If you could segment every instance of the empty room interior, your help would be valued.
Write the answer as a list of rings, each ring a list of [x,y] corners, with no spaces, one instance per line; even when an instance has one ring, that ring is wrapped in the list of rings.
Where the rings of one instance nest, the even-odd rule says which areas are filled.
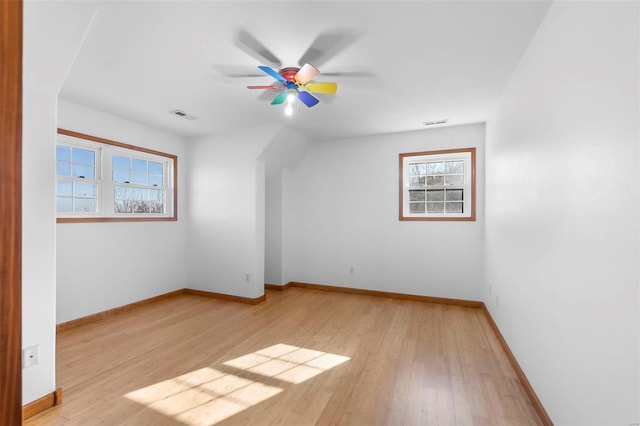
[[[27,1],[23,3],[22,225],[22,407],[29,412],[28,424],[355,424],[535,424],[621,426],[640,425],[640,199],[639,104],[640,8],[637,1],[253,1]],[[259,369],[266,364],[297,367],[271,374]],[[187,406],[181,401],[195,396],[208,398]],[[99,401],[85,408],[82,398]]]

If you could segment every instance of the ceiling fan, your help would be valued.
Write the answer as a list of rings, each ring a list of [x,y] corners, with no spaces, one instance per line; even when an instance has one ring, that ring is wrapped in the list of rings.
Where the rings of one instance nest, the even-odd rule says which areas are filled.
[[[281,61],[254,36],[243,28],[236,33],[235,43],[241,50],[263,63],[271,65],[261,65],[257,67],[263,73],[227,73],[224,66],[219,67],[224,74],[231,77],[254,77],[267,75],[274,78],[275,82],[270,85],[260,85],[246,86],[250,89],[280,90],[280,91],[271,102],[272,105],[278,105],[287,102],[285,114],[290,115],[293,111],[293,103],[297,99],[307,107],[312,107],[318,104],[320,100],[312,94],[327,94],[331,95],[337,93],[337,82],[317,82],[312,80],[321,72],[315,67],[321,65],[356,40],[357,35],[349,30],[333,30],[318,35],[299,60],[300,67],[287,67],[281,68]],[[370,74],[366,72],[343,72],[339,73],[323,73],[329,76],[365,76]]]
[[[274,105],[282,104],[286,100],[288,103],[285,113],[289,116],[293,111],[293,104],[295,97],[308,107],[312,107],[319,103],[319,99],[312,95],[312,93],[329,94],[335,94],[337,91],[337,83],[333,82],[314,82],[313,79],[320,73],[318,69],[309,63],[305,63],[301,68],[295,67],[287,67],[277,71],[267,66],[258,66],[259,69],[276,80],[276,84],[257,86],[247,86],[248,89],[257,89],[280,90],[280,93],[272,100],[271,104]]]

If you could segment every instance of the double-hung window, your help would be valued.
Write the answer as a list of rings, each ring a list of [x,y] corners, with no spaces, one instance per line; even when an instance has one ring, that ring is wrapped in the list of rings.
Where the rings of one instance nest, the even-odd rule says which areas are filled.
[[[456,220],[475,221],[475,148],[448,150],[408,153],[400,154],[399,159],[400,187],[399,220]]]
[[[56,207],[58,222],[176,220],[176,178],[177,156],[65,130],[59,129],[56,150],[56,168],[57,174],[56,197]]]

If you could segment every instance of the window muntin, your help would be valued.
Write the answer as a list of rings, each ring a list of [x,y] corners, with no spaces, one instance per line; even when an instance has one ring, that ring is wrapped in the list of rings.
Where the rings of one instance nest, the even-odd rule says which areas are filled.
[[[98,195],[96,174],[99,158],[99,151],[90,147],[65,145],[56,145],[56,172],[57,176],[56,199],[56,212],[60,214],[79,214],[92,215],[98,212]]]
[[[165,176],[168,167],[162,162],[122,155],[112,155],[112,178],[114,195],[114,211],[118,214],[164,214],[166,210],[167,190],[163,184],[168,180]]]
[[[177,220],[175,173],[177,166],[176,156],[77,133],[59,128],[58,143],[56,149],[57,188],[56,195],[56,208],[59,222],[108,221],[161,220]]]
[[[475,220],[475,148],[410,153],[400,154],[400,220]]]

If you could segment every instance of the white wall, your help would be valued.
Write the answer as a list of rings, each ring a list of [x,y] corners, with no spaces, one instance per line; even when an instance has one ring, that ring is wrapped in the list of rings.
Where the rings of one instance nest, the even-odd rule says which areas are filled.
[[[488,122],[487,146],[486,277],[485,300],[508,343],[556,425],[624,425],[639,421],[638,316],[638,189],[638,4],[634,2],[555,2],[551,8],[506,89],[495,118]]]
[[[260,155],[277,133],[277,127],[269,126],[254,129],[231,135],[201,137],[189,142],[190,166],[188,172],[188,233],[187,262],[188,268],[187,287],[200,290],[251,298],[257,298],[264,294],[264,269],[265,177],[265,163],[259,160]]]
[[[178,155],[178,221],[161,222],[57,223],[57,323],[99,312],[185,287],[186,281],[186,194],[187,147],[184,140],[177,136],[141,125],[101,112],[61,100],[59,104],[58,127],[171,154]]]
[[[285,280],[283,276],[284,265],[283,246],[284,231],[283,224],[285,214],[284,205],[284,188],[285,180],[284,175],[301,160],[306,153],[312,141],[303,135],[290,128],[283,127],[260,155],[260,159],[265,162],[266,184],[266,191],[265,218],[266,222],[265,237],[265,283],[280,285],[285,284],[290,280]]]
[[[22,391],[23,406],[56,390],[55,374],[56,274],[55,173],[55,138],[57,111],[56,98],[93,14],[92,5],[73,6],[48,2],[24,1],[23,92],[23,107],[22,254],[22,348],[40,345],[40,363],[23,370]],[[65,9],[52,20],[53,12]]]
[[[22,348],[40,345],[40,363],[23,370],[23,405],[55,390],[55,305],[56,301],[55,288],[55,240],[56,236],[55,221],[55,186],[52,178],[55,174],[55,146],[56,102],[55,96],[25,87],[23,91],[23,184],[22,215],[23,224],[22,235],[22,318]]]
[[[480,300],[483,262],[484,124],[475,124],[396,134],[382,135],[312,144],[302,161],[286,175],[284,185],[284,278],[288,280],[420,295]],[[477,146],[477,222],[422,222],[398,221],[398,155],[401,153]],[[356,274],[349,273],[352,265]]]
[[[268,178],[266,184],[265,251],[265,283],[280,285],[284,284],[283,277],[283,257],[282,253],[283,237],[283,170]]]

